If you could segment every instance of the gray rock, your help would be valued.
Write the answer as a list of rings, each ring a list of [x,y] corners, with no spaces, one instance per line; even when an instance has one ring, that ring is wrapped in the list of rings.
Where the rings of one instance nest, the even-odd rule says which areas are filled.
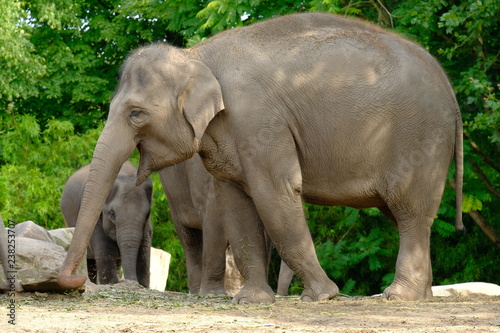
[[[17,274],[16,278],[20,283],[24,291],[45,291],[52,290],[57,291],[61,290],[57,283],[57,276],[61,265],[65,258],[66,254],[64,248],[54,243],[23,237],[16,238],[16,264]],[[83,261],[78,270],[77,274],[87,274],[86,260]],[[0,285],[5,282],[4,278],[0,276]]]
[[[61,246],[63,247],[65,251],[67,251],[71,242],[74,232],[75,227],[72,227],[68,228],[62,228],[58,229],[50,230],[48,232],[53,239],[56,244]]]
[[[57,284],[57,277],[60,267],[66,256],[66,250],[69,246],[73,235],[73,228],[66,228],[49,231],[31,221],[27,221],[17,224],[14,229],[15,233],[15,269],[9,269],[6,276],[0,273],[0,288],[9,289],[13,281],[20,285],[24,291],[45,291],[52,290],[57,291],[61,289]],[[76,274],[87,275],[86,260],[83,260]]]
[[[23,237],[45,241],[50,243],[54,243],[54,239],[52,237],[46,229],[38,225],[32,221],[26,221],[16,225],[14,229],[15,231],[16,238],[20,238]]]
[[[57,277],[60,267],[64,260],[73,236],[74,228],[64,228],[47,231],[47,230],[31,221],[27,221],[18,224],[15,228],[15,245],[16,265],[15,270],[8,272],[8,278],[12,277],[12,272],[16,272],[15,279],[9,279],[14,280],[21,285],[23,291],[62,291],[57,284]],[[158,249],[152,249],[151,254],[151,288],[164,291],[168,275],[170,258],[170,254]],[[79,275],[87,275],[87,262],[84,257],[76,274]],[[0,271],[0,289],[10,289],[10,283]],[[87,279],[87,282],[82,289],[89,289],[98,288]]]

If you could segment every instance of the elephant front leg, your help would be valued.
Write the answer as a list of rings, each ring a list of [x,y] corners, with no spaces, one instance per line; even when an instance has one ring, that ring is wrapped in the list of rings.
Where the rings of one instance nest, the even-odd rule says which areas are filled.
[[[225,182],[217,180],[215,184],[216,201],[224,203],[224,209],[221,210],[222,218],[224,222],[224,228],[232,250],[236,264],[244,280],[244,284],[242,288],[234,297],[233,302],[238,304],[247,303],[271,303],[275,301],[274,291],[269,287],[267,280],[269,257],[269,247],[265,231],[252,201],[240,188]]]
[[[304,282],[304,290],[301,296],[301,301],[319,301],[333,298],[338,295],[339,290],[336,284],[330,280],[322,268],[317,258],[312,239],[306,222],[300,197],[298,196],[294,199],[275,192],[273,196],[269,194],[273,192],[266,191],[262,193],[262,198],[254,199],[258,211],[264,222],[265,227],[282,259]]]
[[[108,255],[104,255],[96,258],[98,277],[99,284],[113,284],[118,283],[119,279],[118,278],[118,272],[116,268],[116,257]]]
[[[120,252],[116,243],[104,235],[99,225],[97,225],[93,235],[92,234],[91,242],[92,250],[94,254],[97,271],[97,276],[99,284],[113,284],[118,283],[119,279],[118,277],[117,260],[120,256]]]
[[[249,192],[266,229],[282,259],[304,282],[304,290],[301,296],[302,301],[316,301],[334,298],[338,293],[338,286],[330,280],[322,268],[317,258],[314,246],[305,217],[302,204],[302,175],[298,158],[293,142],[293,138],[289,138],[289,145],[285,145],[285,137],[278,142],[284,146],[279,149],[258,156],[251,161],[252,165],[247,168],[246,178],[252,181],[248,181]]]
[[[425,218],[425,223],[419,224],[417,219],[408,223],[404,222],[398,222],[400,238],[400,244],[396,267],[395,279],[391,285],[385,289],[383,296],[390,300],[416,300],[432,298],[432,272],[430,256],[430,234],[431,230],[430,226],[432,222],[429,218]]]
[[[87,259],[87,263],[88,275],[89,279],[92,283],[97,284],[97,277],[98,273],[97,272],[97,268],[95,259]]]

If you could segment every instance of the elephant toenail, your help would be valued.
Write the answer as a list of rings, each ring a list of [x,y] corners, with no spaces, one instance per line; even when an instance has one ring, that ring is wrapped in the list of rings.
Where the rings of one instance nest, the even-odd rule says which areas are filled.
[[[332,299],[334,297],[333,295],[322,293],[324,294],[320,294],[318,297],[318,299],[319,301]]]
[[[301,301],[306,302],[312,302],[314,301],[313,298],[307,295],[301,297]]]

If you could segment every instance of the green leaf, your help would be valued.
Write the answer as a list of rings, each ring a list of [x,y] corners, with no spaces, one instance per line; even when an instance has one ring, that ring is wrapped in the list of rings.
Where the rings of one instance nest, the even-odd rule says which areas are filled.
[[[369,264],[369,268],[371,271],[375,271],[381,269],[382,267],[382,265],[378,257],[376,256],[369,256],[368,259]]]
[[[348,279],[340,291],[340,293],[347,295],[352,295],[356,286],[356,281],[352,279]]]
[[[480,200],[476,197],[470,194],[464,194],[463,198],[462,207],[462,211],[466,213],[470,211],[476,210],[481,211],[483,207],[482,201]]]
[[[456,230],[454,224],[449,223],[441,220],[440,219],[436,219],[433,225],[432,230],[437,232],[443,237],[449,237],[455,234]]]

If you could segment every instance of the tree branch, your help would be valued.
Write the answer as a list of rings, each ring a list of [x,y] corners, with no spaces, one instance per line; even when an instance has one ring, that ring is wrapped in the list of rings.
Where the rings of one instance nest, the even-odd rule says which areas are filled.
[[[486,220],[479,211],[475,210],[473,211],[469,211],[468,213],[469,215],[475,222],[490,240],[499,248],[500,248],[500,234],[495,231],[491,225]]]
[[[388,9],[387,8],[386,1],[384,0],[369,0],[376,9],[378,13],[378,18],[379,24],[380,24],[385,27],[394,28],[392,16]]]
[[[498,172],[500,173],[500,166],[497,165],[484,154],[479,148],[476,143],[470,140],[469,141],[469,142],[475,153],[479,155],[482,159],[483,161],[489,165]]]
[[[500,191],[495,188],[493,184],[491,184],[491,183],[487,177],[477,164],[474,161],[470,160],[468,161],[471,163],[474,170],[479,176],[482,180],[488,189],[491,193],[499,198],[500,198]]]

